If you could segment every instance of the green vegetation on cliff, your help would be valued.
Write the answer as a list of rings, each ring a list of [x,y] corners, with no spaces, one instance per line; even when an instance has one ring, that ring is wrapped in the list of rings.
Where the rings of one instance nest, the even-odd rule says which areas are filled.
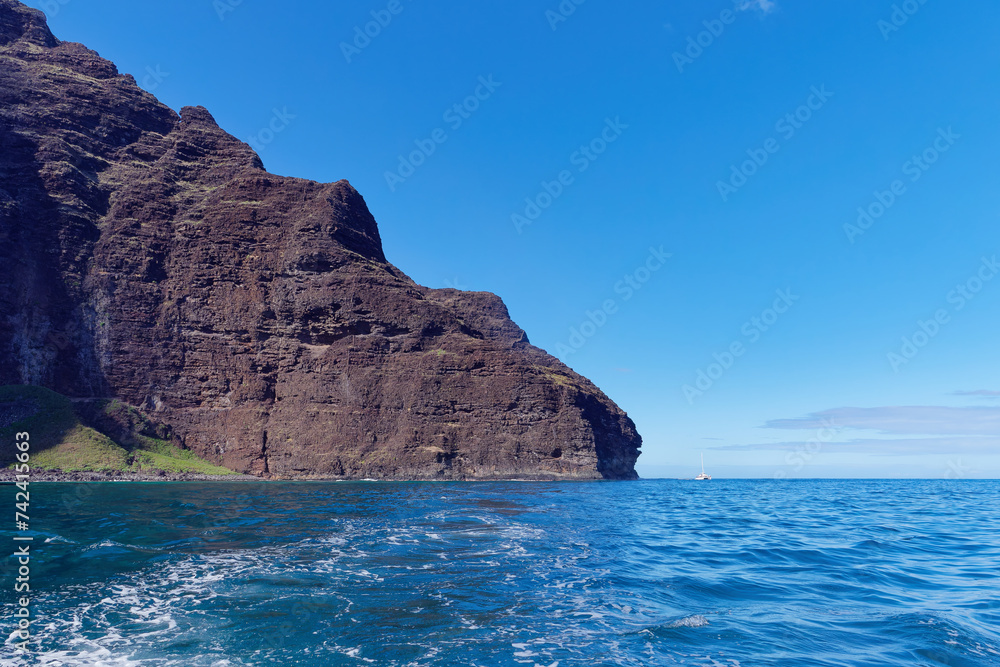
[[[232,475],[234,471],[214,465],[171,443],[167,432],[138,410],[114,400],[73,401],[60,394],[41,387],[29,386],[2,386],[0,390],[0,467],[9,467],[15,463],[14,434],[22,431],[30,433],[30,464],[32,469],[68,472],[129,472],[151,474],[162,472],[169,474],[190,473],[213,475]]]

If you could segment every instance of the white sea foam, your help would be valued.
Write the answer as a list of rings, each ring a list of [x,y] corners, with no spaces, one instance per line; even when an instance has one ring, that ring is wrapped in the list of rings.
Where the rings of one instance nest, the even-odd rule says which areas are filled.
[[[709,625],[709,621],[703,615],[693,615],[672,622],[667,624],[665,627],[670,628],[680,628],[684,627],[689,628],[697,628]]]
[[[773,526],[748,527],[744,516],[731,522],[717,507],[693,513],[682,507],[672,514],[644,509],[635,542],[620,542],[615,524],[601,525],[580,514],[542,516],[536,505],[527,516],[501,512],[452,498],[446,508],[429,496],[430,511],[314,516],[290,529],[294,535],[282,544],[281,525],[252,538],[255,548],[186,556],[173,552],[137,572],[131,562],[107,581],[67,587],[34,598],[42,618],[37,634],[66,654],[38,664],[107,666],[262,667],[297,659],[304,664],[365,664],[375,656],[386,667],[512,664],[541,667],[599,664],[636,667],[652,664],[701,664],[709,653],[729,667],[730,658],[746,661],[751,648],[775,649],[759,625],[757,588],[743,601],[732,594],[756,573],[758,586],[767,587],[811,623],[808,632],[824,633],[823,623],[852,623],[879,606],[878,600],[859,602],[861,613],[853,607],[816,611],[821,594],[807,585],[792,593],[783,577],[745,562],[746,547],[727,549],[731,537],[752,530],[755,558],[772,558],[779,567],[802,560],[807,537],[797,534],[809,521],[798,516],[792,536],[772,545]],[[885,629],[910,637],[916,624],[922,647],[949,657],[997,661],[996,631],[976,617],[988,618],[989,608],[971,607],[931,625],[921,613],[886,618]],[[834,553],[848,560],[840,571],[833,556],[807,575],[830,585],[829,568],[841,575],[878,570],[869,558],[886,559],[886,550],[913,550],[881,539],[879,545]],[[964,576],[970,600],[986,597],[983,592],[997,550],[965,542],[959,569],[946,576]],[[253,651],[263,621],[277,615],[290,628],[282,642]],[[372,650],[384,622],[401,620],[407,625],[393,632],[391,641],[403,657],[383,659]],[[109,540],[90,547],[91,564],[124,546]],[[0,648],[0,664],[22,667],[9,645]],[[907,593],[934,607],[936,594],[918,588]],[[888,586],[906,586],[895,579],[873,581],[883,595]],[[289,612],[311,599],[318,603],[299,617]],[[915,575],[930,579],[924,563],[910,564]],[[328,527],[329,534],[301,535],[319,525]],[[940,590],[967,591],[946,580]],[[716,608],[727,609],[724,619],[704,610]],[[793,625],[788,636],[807,646]],[[727,638],[737,634],[744,643],[738,647]]]

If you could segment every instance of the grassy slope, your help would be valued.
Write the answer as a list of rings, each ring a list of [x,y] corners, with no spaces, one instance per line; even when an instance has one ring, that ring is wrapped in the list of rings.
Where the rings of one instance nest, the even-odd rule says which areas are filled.
[[[32,468],[67,472],[88,471],[103,472],[182,473],[186,472],[213,475],[235,474],[231,470],[213,465],[199,458],[189,451],[181,449],[167,441],[136,433],[132,434],[125,446],[81,422],[72,402],[62,395],[40,387],[24,386],[0,386],[0,405],[18,402],[28,402],[38,407],[37,413],[0,429],[0,465],[13,465],[15,450],[13,446],[15,433],[25,431],[30,433],[30,464]],[[115,400],[106,405],[105,410],[130,410]]]

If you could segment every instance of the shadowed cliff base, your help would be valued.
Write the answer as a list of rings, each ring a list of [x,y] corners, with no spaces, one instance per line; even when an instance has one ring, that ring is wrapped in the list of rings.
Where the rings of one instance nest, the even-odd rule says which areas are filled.
[[[528,341],[497,295],[420,287],[385,259],[377,225],[361,196],[346,180],[328,184],[268,174],[253,149],[220,129],[204,107],[184,107],[178,116],[93,51],[52,37],[41,13],[12,0],[0,0],[0,261],[15,269],[0,287],[0,384],[44,386],[72,398],[116,400],[144,411],[196,456],[237,472],[281,478],[474,479],[633,479],[641,441],[630,418],[592,383]]]

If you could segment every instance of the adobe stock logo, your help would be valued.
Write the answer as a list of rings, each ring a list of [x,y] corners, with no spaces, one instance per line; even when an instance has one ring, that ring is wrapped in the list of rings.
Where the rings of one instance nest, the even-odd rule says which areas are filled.
[[[822,452],[824,444],[832,442],[843,429],[834,421],[823,418],[821,424],[815,435],[804,443],[798,444],[794,450],[787,453],[785,457],[785,463],[792,468],[793,472],[798,473],[809,463]],[[787,471],[779,470],[773,474],[773,479],[784,479],[788,477]]]
[[[509,218],[518,234],[522,234],[524,227],[532,224],[576,181],[573,174],[568,168],[560,171],[552,181],[540,181],[541,189],[532,197],[525,197],[525,206],[521,212],[513,212]],[[605,125],[601,133],[586,144],[582,145],[570,155],[569,162],[580,173],[585,172],[609,147],[613,143],[618,140],[629,125],[621,122],[620,117],[616,116],[613,120],[609,117],[605,119]]]
[[[570,16],[574,14],[578,6],[583,4],[586,0],[562,0],[555,10],[547,10],[544,15],[553,31],[557,30],[558,25],[568,20]]]
[[[381,35],[384,29],[388,27],[396,16],[402,13],[405,8],[399,0],[390,0],[384,9],[370,11],[373,20],[366,22],[363,27],[359,25],[354,27],[352,43],[341,42],[339,46],[348,64],[350,64],[355,56],[360,55],[364,49],[371,45],[372,41]]]
[[[894,372],[898,373],[901,367],[909,363],[940,333],[941,328],[951,322],[951,314],[947,308],[938,308],[930,319],[917,321],[916,328],[911,335],[902,337],[900,349],[887,353],[887,359]],[[1000,264],[997,260],[997,255],[988,258],[984,256],[977,271],[965,281],[956,285],[946,296],[946,302],[953,305],[952,312],[959,312],[983,290],[984,286],[1000,273]]]
[[[779,290],[775,291],[776,297],[771,306],[744,323],[740,330],[742,335],[748,339],[746,343],[739,339],[735,340],[721,353],[713,353],[714,361],[705,368],[696,370],[696,379],[694,385],[684,384],[681,389],[689,404],[693,406],[695,398],[701,397],[706,392],[733,367],[737,359],[743,356],[748,349],[747,345],[755,343],[776,324],[782,315],[786,313],[800,297],[791,293],[790,289]]]
[[[893,33],[899,31],[921,8],[928,0],[906,0],[900,4],[893,4],[893,11],[888,20],[881,19],[877,22],[877,26],[883,36],[884,41],[888,41]]]
[[[264,148],[275,140],[276,135],[284,131],[297,116],[288,112],[287,106],[280,109],[274,108],[272,111],[272,117],[267,126],[261,129],[255,134],[248,137],[247,142],[253,147],[256,152],[260,153]]]
[[[227,14],[236,10],[236,8],[242,4],[243,0],[213,0],[213,9],[215,10],[220,21],[224,21]]]
[[[43,0],[40,7],[45,13],[49,20],[58,14],[62,6],[69,4],[72,0]]]
[[[583,347],[608,322],[610,317],[619,312],[619,304],[616,299],[610,298],[603,301],[600,307],[592,311],[588,309],[585,313],[586,318],[578,325],[570,328],[568,340],[557,344],[555,356],[563,360]],[[613,287],[615,293],[621,295],[623,301],[628,301],[651,280],[654,274],[664,267],[672,254],[664,251],[662,244],[659,248],[649,247],[649,254],[643,263],[617,281]]]
[[[169,77],[170,73],[162,70],[158,63],[155,67],[148,66],[144,69],[146,73],[141,80],[140,84],[142,88],[149,92],[155,91],[165,79]]]
[[[724,203],[742,187],[769,161],[770,157],[781,149],[781,143],[772,136],[764,141],[761,148],[752,148],[745,151],[749,158],[738,165],[731,165],[731,175],[727,181],[717,181],[716,187]],[[787,113],[775,123],[775,130],[780,133],[784,141],[790,141],[796,134],[835,94],[826,89],[825,85],[811,87],[810,94],[804,103],[791,112]]]
[[[907,187],[903,180],[895,179],[885,191],[875,190],[873,194],[874,199],[866,206],[857,208],[858,216],[855,224],[845,223],[843,229],[851,245],[877,222],[907,191]],[[903,175],[909,177],[910,182],[916,183],[943,155],[950,150],[961,137],[949,126],[947,130],[939,128],[937,137],[930,146],[904,163],[901,168]]]
[[[705,29],[693,37],[688,35],[687,45],[683,53],[675,51],[672,56],[679,73],[683,74],[685,66],[692,64],[725,32],[727,26],[735,22],[737,13],[732,9],[724,9],[717,19],[702,21]]]
[[[391,192],[395,192],[398,186],[414,175],[419,168],[437,151],[438,147],[448,141],[449,136],[444,128],[439,127],[430,132],[429,137],[414,140],[415,149],[404,155],[398,155],[398,165],[394,171],[384,171],[384,177]],[[487,77],[483,76],[478,77],[478,84],[472,93],[460,102],[454,104],[444,111],[441,118],[453,131],[457,131],[503,84],[494,80],[492,74]]]

